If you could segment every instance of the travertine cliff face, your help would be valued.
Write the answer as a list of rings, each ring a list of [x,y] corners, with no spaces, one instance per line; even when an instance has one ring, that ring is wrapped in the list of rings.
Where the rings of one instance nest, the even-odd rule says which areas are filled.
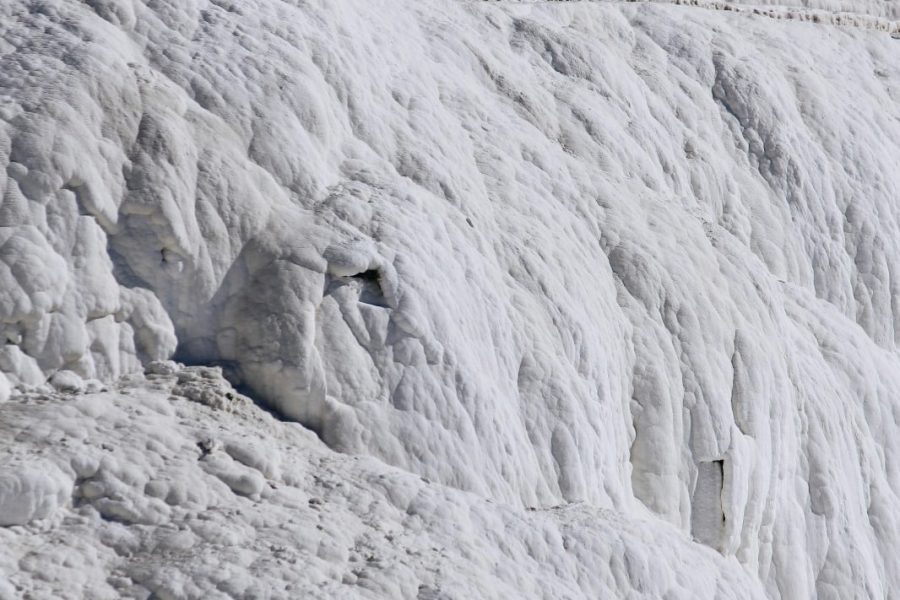
[[[44,593],[71,576],[27,560],[29,545],[56,534],[63,548],[91,547],[81,591],[94,597],[152,590],[163,597],[293,597],[300,593],[427,597],[591,597],[608,594],[660,597],[892,597],[900,588],[898,411],[900,306],[900,41],[890,37],[889,8],[858,3],[859,19],[790,21],[742,11],[658,4],[409,2],[13,1],[0,6],[0,318],[5,343],[0,350],[0,425],[8,431],[0,457],[1,593]],[[435,575],[425,558],[412,558],[396,591],[387,565],[344,578],[354,559],[338,550],[270,570],[261,544],[239,557],[215,553],[217,534],[247,545],[255,516],[217,522],[206,538],[192,520],[219,507],[267,506],[284,520],[316,509],[271,490],[310,495],[323,461],[332,464],[334,509],[319,524],[355,517],[345,534],[357,544],[384,520],[446,548],[455,574]],[[172,547],[154,545],[167,527],[190,532],[224,565],[238,565],[243,588],[225,589],[199,557],[177,564]],[[202,376],[159,361],[171,358],[193,365],[218,365],[247,396],[317,434],[320,442],[266,416],[210,370]],[[260,448],[248,454],[202,436],[216,424],[231,437],[258,436]],[[103,529],[140,537],[124,557]],[[372,493],[394,506],[391,517],[358,505]],[[263,465],[268,455],[303,471],[290,477]],[[296,552],[304,528],[269,540]],[[57,445],[56,429],[87,447],[75,454]],[[371,548],[401,552],[410,541],[378,539]],[[430,508],[413,524],[409,506],[425,494]],[[395,482],[377,492],[360,491],[382,475]],[[107,456],[128,438],[142,451]],[[141,399],[161,416],[140,424]],[[184,480],[199,492],[167,497]],[[154,375],[142,384],[133,378],[152,363]],[[817,11],[848,8],[819,2]]]

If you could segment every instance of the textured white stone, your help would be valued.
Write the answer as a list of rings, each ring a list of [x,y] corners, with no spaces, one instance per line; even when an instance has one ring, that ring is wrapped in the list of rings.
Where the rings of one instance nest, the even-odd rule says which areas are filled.
[[[36,520],[45,519],[53,515],[56,510],[68,501],[72,488],[72,480],[53,464],[46,461],[32,461],[23,463],[0,464],[0,526],[24,525]]]
[[[52,518],[23,527],[0,528],[0,597],[113,598],[125,597],[200,598],[482,598],[541,597],[582,598],[637,596],[684,599],[764,598],[762,584],[736,561],[692,541],[687,534],[645,512],[625,514],[582,503],[527,511],[438,484],[368,458],[335,454],[304,428],[277,420],[253,404],[225,412],[178,395],[175,376],[157,376],[149,382],[121,383],[105,394],[72,396],[18,395],[2,406],[0,453],[48,454],[54,462],[41,468],[76,474]],[[277,472],[246,464],[261,460],[279,463]],[[78,448],[76,458],[49,449],[60,445]],[[14,443],[6,434],[10,429],[20,432]],[[3,480],[0,475],[0,500],[5,500]]]
[[[76,393],[84,391],[85,387],[85,382],[74,372],[67,370],[56,371],[50,378],[49,382],[56,390],[61,392]]]
[[[152,558],[188,550],[197,540],[236,548],[218,559],[245,569],[234,581],[199,562],[174,567],[162,560],[115,575],[164,597],[297,595],[269,587],[270,566],[251,566],[265,546],[247,546],[265,512],[246,518],[231,512],[253,501],[282,508],[277,521],[315,505],[308,480],[328,471],[341,508],[316,522],[334,539],[311,537],[312,520],[278,542],[299,555],[275,577],[331,598],[349,584],[356,595],[439,598],[437,555],[369,577],[349,562],[369,562],[363,549],[383,521],[414,537],[417,530],[453,555],[453,597],[586,596],[837,598],[900,594],[899,437],[900,227],[900,42],[890,37],[892,8],[861,1],[848,17],[779,9],[781,16],[661,4],[460,2],[16,0],[0,6],[0,368],[19,391],[0,408],[7,454],[45,454],[67,473],[77,467],[54,435],[129,447],[98,458],[98,472],[78,487],[67,549],[87,566],[62,565],[57,578],[90,597],[117,596],[108,572],[130,553]],[[255,398],[317,433],[332,450],[366,456],[364,469],[317,446],[322,461],[282,460],[240,439],[251,402],[221,380],[223,371]],[[109,382],[128,375],[138,388],[61,400],[40,385],[62,371]],[[4,576],[43,534],[1,530]],[[268,420],[269,435],[299,436],[301,428]],[[192,401],[182,419],[159,392]],[[376,547],[417,551],[413,540],[379,540]],[[28,573],[65,560],[39,552]],[[222,367],[182,370],[160,362],[170,359]],[[848,1],[816,0],[809,10],[846,9]],[[404,481],[366,493],[378,473]],[[281,476],[290,490],[260,483]],[[22,589],[46,585],[23,575]],[[183,523],[191,535],[162,530]]]

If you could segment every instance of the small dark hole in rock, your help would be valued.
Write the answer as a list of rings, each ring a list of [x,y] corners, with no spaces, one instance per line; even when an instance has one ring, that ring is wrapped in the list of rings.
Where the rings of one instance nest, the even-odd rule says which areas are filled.
[[[381,307],[386,307],[387,305],[381,284],[381,275],[379,271],[375,269],[371,269],[352,276],[350,277],[362,283],[360,291],[359,300],[362,303],[368,304]]]
[[[352,278],[367,281],[375,282],[380,284],[380,274],[378,270],[374,269],[370,269],[361,273],[351,276]]]

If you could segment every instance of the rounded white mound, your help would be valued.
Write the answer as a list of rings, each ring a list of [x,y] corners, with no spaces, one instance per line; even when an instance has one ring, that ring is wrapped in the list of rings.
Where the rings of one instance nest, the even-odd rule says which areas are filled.
[[[46,461],[33,461],[25,464],[0,464],[0,526],[25,525],[33,521],[47,518],[53,515],[57,509],[68,501],[73,487],[73,480],[53,464]]]

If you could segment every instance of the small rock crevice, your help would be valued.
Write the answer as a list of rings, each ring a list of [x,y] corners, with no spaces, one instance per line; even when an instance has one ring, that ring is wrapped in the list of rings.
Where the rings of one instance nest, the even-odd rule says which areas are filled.
[[[697,479],[692,498],[691,533],[696,540],[717,550],[723,538],[725,526],[725,517],[722,504],[722,495],[724,479],[724,460],[719,459],[708,461],[702,461],[698,464]]]
[[[324,296],[332,293],[337,289],[346,285],[355,285],[358,290],[360,303],[385,308],[389,308],[381,283],[381,272],[377,269],[370,269],[353,275],[338,277],[326,277]]]

